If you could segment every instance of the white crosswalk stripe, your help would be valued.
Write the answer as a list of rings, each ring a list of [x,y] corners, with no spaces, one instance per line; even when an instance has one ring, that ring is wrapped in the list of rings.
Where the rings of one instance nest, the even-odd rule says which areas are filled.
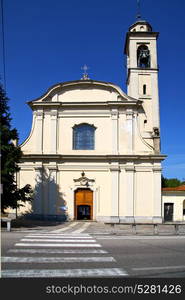
[[[114,261],[115,263],[115,259],[112,257],[2,257],[1,262],[4,263],[13,263],[11,262],[20,263],[50,263],[69,262],[67,263],[74,262],[112,262]]]
[[[74,233],[80,233],[86,230],[87,228],[90,224],[91,223],[84,223],[83,226],[80,226],[82,227],[76,230],[72,232]]]
[[[94,249],[59,249],[23,249],[19,248],[21,249],[11,249],[7,252],[10,253],[20,253],[35,254],[39,253],[46,254],[107,254],[108,252],[104,250]]]
[[[32,242],[55,242],[53,243],[58,242],[76,242],[76,240],[72,239],[44,239],[46,238],[40,239],[41,238],[37,239],[31,239],[25,238],[27,239],[21,239],[21,241]],[[78,239],[78,242],[93,243],[97,241],[91,239],[91,240],[82,239]]]
[[[127,272],[120,268],[96,268],[94,269],[65,269],[61,270],[47,269],[37,270],[39,269],[19,270],[6,270],[2,271],[2,277],[9,277],[16,278],[20,277],[24,278],[29,277],[35,277],[35,278],[39,277],[39,278],[43,277],[47,278],[48,276],[49,278],[60,277],[72,278],[81,277],[111,277],[117,277],[128,276]]]
[[[46,235],[28,235],[24,237],[27,238],[53,238],[57,239],[62,238],[64,237],[68,239],[68,238],[71,239],[92,239],[92,237],[88,236],[83,236],[67,235],[62,234],[54,235],[55,234],[50,235],[46,234],[48,235],[44,234]]]
[[[101,245],[99,244],[80,244],[74,243],[76,244],[72,243],[74,244],[66,243],[67,244],[59,243],[45,243],[47,244],[43,243],[16,243],[15,245],[19,247],[19,246],[23,247],[21,246],[34,247],[76,247],[74,248],[81,247],[101,247]]]
[[[2,257],[1,261],[3,266],[2,271],[2,277],[61,277],[116,277],[128,276],[127,272],[123,269],[114,267],[116,263],[115,257],[109,256],[107,251],[97,248],[102,248],[101,244],[98,243],[95,238],[88,234],[82,233],[83,230],[78,229],[70,233],[60,233],[60,231],[54,232],[36,232],[28,234],[15,244],[15,248],[8,251],[8,255]],[[47,264],[47,268],[41,269],[41,264]],[[97,268],[97,264],[103,264],[103,268],[101,267]],[[80,263],[80,268],[74,269]],[[67,263],[70,267],[66,269]],[[84,229],[88,225],[81,227]],[[20,267],[25,265],[25,269]],[[51,269],[48,268],[51,263]],[[88,269],[88,263],[90,267]]]
[[[78,222],[74,222],[65,227],[60,229],[55,230],[51,231],[54,233],[63,232],[68,230],[77,225],[78,225]]]

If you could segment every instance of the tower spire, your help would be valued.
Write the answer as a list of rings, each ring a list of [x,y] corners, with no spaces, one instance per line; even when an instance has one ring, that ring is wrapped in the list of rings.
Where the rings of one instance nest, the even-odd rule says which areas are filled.
[[[141,18],[140,5],[140,0],[137,0],[137,15],[136,16],[137,20],[140,20]]]

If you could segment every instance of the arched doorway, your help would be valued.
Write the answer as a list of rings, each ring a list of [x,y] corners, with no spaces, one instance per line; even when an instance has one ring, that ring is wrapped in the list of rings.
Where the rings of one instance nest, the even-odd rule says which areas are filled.
[[[93,218],[93,193],[90,189],[86,189],[80,188],[75,191],[74,210],[74,215],[76,220],[92,220]]]

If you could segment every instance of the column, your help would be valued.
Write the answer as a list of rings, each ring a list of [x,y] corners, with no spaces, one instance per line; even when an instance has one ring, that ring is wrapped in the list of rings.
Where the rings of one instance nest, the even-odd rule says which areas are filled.
[[[51,153],[52,153],[56,154],[57,150],[57,110],[51,110],[50,119],[51,127],[50,125],[51,131],[50,145]]]
[[[161,187],[161,164],[157,165],[159,166],[154,166],[153,171],[153,183],[154,189],[153,196],[154,194],[153,203],[153,222],[156,223],[162,223],[162,204]]]
[[[119,174],[120,170],[119,163],[113,163],[110,168],[111,174],[111,211],[110,222],[113,223],[119,223]]]
[[[133,152],[133,113],[132,109],[127,109],[126,112],[126,122],[127,138],[127,153],[129,153],[129,154]]]
[[[43,190],[43,174],[42,166],[38,166],[36,167],[35,168],[35,194],[33,204],[33,213],[41,215],[43,212],[42,194]]]
[[[35,112],[36,116],[36,120],[35,122],[36,122],[35,126],[36,126],[35,130],[36,134],[36,152],[41,154],[43,151],[43,110],[39,110]]]
[[[112,109],[111,112],[112,128],[112,154],[118,154],[118,109]]]
[[[58,194],[57,176],[57,167],[55,166],[50,166],[49,168],[48,166],[49,172],[48,189],[48,210],[47,214],[50,215],[56,215],[57,196]]]

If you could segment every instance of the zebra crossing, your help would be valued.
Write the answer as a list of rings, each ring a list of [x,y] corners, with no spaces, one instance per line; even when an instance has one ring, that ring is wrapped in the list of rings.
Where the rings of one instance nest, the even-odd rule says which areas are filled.
[[[108,251],[104,250],[99,242],[97,242],[95,238],[86,233],[83,233],[83,230],[78,229],[71,232],[65,232],[61,230],[46,232],[33,232],[25,236],[15,244],[13,248],[8,250],[7,255],[1,258],[2,266],[1,276],[5,278],[10,277],[14,278],[23,277],[21,278],[30,277],[64,277],[68,278],[85,277],[122,277],[128,275],[126,271],[122,268],[117,267],[116,259],[109,254]]]

